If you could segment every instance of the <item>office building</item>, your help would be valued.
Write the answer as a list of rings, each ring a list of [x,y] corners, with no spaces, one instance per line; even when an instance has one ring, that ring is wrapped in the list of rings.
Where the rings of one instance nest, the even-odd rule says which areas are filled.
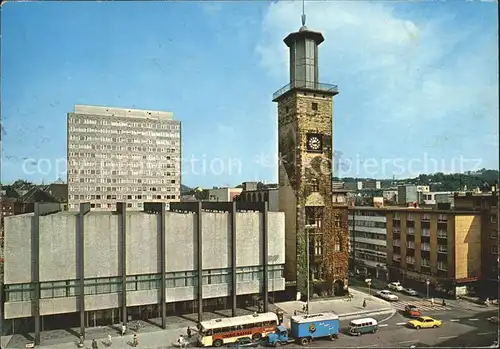
[[[285,289],[285,282],[282,276],[285,261],[284,238],[284,213],[268,212],[266,203],[257,204],[234,202],[219,203],[207,202],[172,202],[167,212],[165,203],[144,203],[143,212],[127,211],[127,203],[117,203],[117,212],[91,212],[89,203],[82,203],[78,212],[59,212],[58,204],[36,204],[34,213],[5,217],[5,255],[3,328],[18,333],[35,333],[35,343],[40,344],[40,331],[58,328],[79,327],[82,334],[89,327],[126,323],[132,320],[160,318],[163,329],[167,326],[166,315],[198,313],[198,322],[203,320],[204,312],[230,308],[235,317],[237,306],[241,307],[254,296],[259,295],[267,312],[270,294]]]
[[[419,193],[417,189],[417,186],[413,185],[401,185],[403,186],[398,186],[398,192],[397,197],[399,206],[400,205],[406,205],[410,203],[418,203],[419,201]]]
[[[444,210],[402,207],[386,207],[387,227],[387,265],[391,281],[400,281],[408,286],[425,291],[427,279],[431,290],[441,290],[451,295],[457,295],[464,294],[476,286],[481,274],[481,216],[476,212],[453,210]]]
[[[286,232],[285,241],[286,251],[285,278],[289,281],[295,283],[297,291],[303,295],[307,294],[307,285],[312,283],[325,285],[326,292],[343,295],[347,286],[348,257],[347,205],[334,206],[332,197],[333,119],[333,97],[339,93],[336,85],[319,83],[319,46],[324,40],[323,34],[307,29],[304,16],[303,26],[296,32],[289,34],[284,40],[290,52],[290,82],[273,94],[273,101],[277,103],[278,115],[278,149],[280,156],[279,171],[279,210],[285,212]]]
[[[68,210],[78,210],[80,202],[90,202],[92,210],[115,211],[117,202],[125,201],[129,210],[142,210],[143,202],[153,202],[168,203],[180,200],[180,181],[181,133],[180,122],[173,119],[173,114],[170,112],[76,105],[73,112],[68,113]]]
[[[234,201],[241,193],[243,189],[241,188],[219,188],[215,189],[212,189],[208,190],[208,201],[221,202]]]
[[[354,207],[349,210],[349,228],[350,236],[349,245],[351,266],[353,271],[374,278],[386,280],[388,275],[386,266],[387,256],[386,250],[387,250],[386,210],[373,207],[366,207]]]
[[[262,185],[259,189],[258,183],[254,182],[243,182],[243,190],[240,195],[238,199],[239,201],[248,202],[267,202],[270,211],[279,211],[279,189],[275,186],[268,186]]]
[[[499,288],[499,257],[498,253],[499,243],[499,227],[498,223],[499,205],[499,198],[495,187],[493,192],[465,193],[457,193],[454,197],[454,202],[455,208],[461,210],[474,211],[480,214],[482,227],[481,238],[482,245],[481,252],[481,280],[478,294],[494,299],[498,296]]]

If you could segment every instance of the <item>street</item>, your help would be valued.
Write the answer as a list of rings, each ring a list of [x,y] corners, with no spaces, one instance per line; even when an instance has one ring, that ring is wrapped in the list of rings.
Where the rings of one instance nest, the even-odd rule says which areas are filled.
[[[374,317],[379,323],[379,331],[375,334],[368,334],[356,337],[347,334],[349,321],[341,321],[341,335],[337,341],[319,340],[311,343],[310,347],[357,347],[364,348],[387,347],[481,347],[490,346],[498,337],[498,326],[487,321],[487,317],[498,316],[498,308],[482,306],[459,300],[446,300],[446,306],[441,304],[442,299],[436,299],[434,305],[428,299],[406,295],[399,292],[392,292],[398,295],[399,300],[390,304],[399,311],[389,318],[383,315]],[[418,330],[407,328],[406,323],[409,319],[404,314],[405,305],[413,305],[419,308],[423,315],[432,317],[443,321],[443,325],[435,329],[424,329]],[[368,292],[367,287],[355,287],[364,292]],[[371,294],[375,297],[376,290],[371,290]],[[293,343],[292,347],[300,346]]]
[[[337,341],[319,340],[310,344],[311,347],[358,347],[362,348],[389,347],[409,347],[413,345],[420,347],[466,347],[489,346],[497,339],[497,326],[488,322],[487,318],[496,314],[495,310],[481,313],[464,312],[449,310],[448,315],[436,316],[437,319],[443,320],[443,324],[440,328],[415,330],[405,327],[408,318],[398,313],[388,319],[381,316],[375,318],[379,323],[379,331],[374,334],[366,334],[358,337],[347,335],[349,321],[341,321],[341,335]],[[301,345],[293,344],[290,347],[298,347]],[[434,316],[429,311],[425,315]]]

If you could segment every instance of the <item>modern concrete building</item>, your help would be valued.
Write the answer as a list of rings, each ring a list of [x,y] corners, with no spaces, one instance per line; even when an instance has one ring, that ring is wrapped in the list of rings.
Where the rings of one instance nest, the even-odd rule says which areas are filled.
[[[391,280],[398,280],[407,285],[426,290],[426,280],[429,280],[431,290],[444,290],[454,295],[465,294],[468,288],[475,286],[481,275],[481,217],[478,213],[467,211],[426,209],[420,208],[386,207],[387,227],[387,264]]]
[[[171,203],[169,212],[163,203],[144,203],[143,212],[127,211],[127,203],[117,203],[117,212],[91,212],[89,203],[80,203],[80,212],[57,212],[60,206],[53,204],[36,204],[34,213],[5,218],[5,262],[3,310],[3,327],[17,333],[35,333],[35,342],[40,343],[40,331],[64,327],[80,327],[83,334],[88,327],[125,323],[135,319],[161,318],[162,328],[166,328],[166,314],[198,313],[198,321],[202,320],[204,309],[223,304],[236,313],[236,307],[255,295],[261,295],[265,312],[268,308],[268,292],[284,290],[285,282],[282,273],[285,261],[284,238],[284,213],[269,212],[265,203],[256,204],[235,202],[218,203],[206,202],[189,202],[185,203]]]
[[[354,207],[349,210],[349,228],[350,236],[349,245],[351,264],[353,270],[373,278],[387,279],[387,269],[386,265],[387,255],[387,238],[386,221],[387,221],[385,209],[381,209],[361,206],[363,207]]]
[[[212,189],[208,190],[209,195],[208,198],[209,201],[219,202],[223,202],[234,201],[236,197],[238,197],[241,193],[243,189],[241,188],[219,188],[215,189]]]
[[[279,211],[279,188],[271,188],[257,189],[257,187],[245,187],[245,183],[244,187],[238,199],[239,200],[245,202],[267,202],[270,211]]]
[[[339,93],[336,85],[319,83],[319,45],[325,40],[321,33],[309,30],[304,24],[298,31],[290,34],[283,40],[290,50],[290,82],[273,94],[273,101],[278,103],[278,149],[280,156],[279,171],[279,210],[285,212],[286,230],[285,244],[286,248],[285,279],[295,283],[298,292],[304,295],[308,292],[307,285],[323,283],[328,293],[343,294],[347,286],[348,256],[347,205],[334,206],[332,201],[333,115],[333,97]]]
[[[438,204],[439,203],[448,203],[451,205],[454,193],[450,192],[426,192],[422,194],[422,203],[426,205],[431,205],[433,206]]]
[[[482,229],[481,236],[481,241],[482,245],[481,252],[481,267],[482,265],[480,286],[478,292],[486,297],[494,298],[498,296],[499,288],[499,235],[499,224],[498,220],[499,210],[499,197],[496,191],[491,192],[475,193],[463,193],[455,194],[454,199],[455,208],[461,210],[473,211],[478,212],[481,216],[481,225]]]
[[[126,202],[128,210],[142,210],[143,202],[174,202],[180,200],[181,132],[180,122],[173,119],[173,113],[167,112],[79,105],[75,105],[74,112],[68,113],[68,150],[68,198],[69,210],[78,210],[80,202],[90,202],[92,210],[101,210],[114,211],[117,202]]]
[[[418,203],[419,201],[419,193],[417,189],[417,186],[413,185],[400,185],[402,186],[398,186],[398,193],[397,198],[399,206],[400,205],[406,205],[409,203]]]

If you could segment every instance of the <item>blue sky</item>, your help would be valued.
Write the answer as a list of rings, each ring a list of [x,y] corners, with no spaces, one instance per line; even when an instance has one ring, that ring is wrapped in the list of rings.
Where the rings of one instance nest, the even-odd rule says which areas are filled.
[[[171,111],[182,123],[183,183],[190,186],[235,185],[245,180],[277,181],[277,127],[276,106],[271,100],[272,93],[288,82],[287,52],[282,39],[300,26],[301,2],[37,2],[7,3],[2,6],[2,120],[3,126],[2,183],[21,178],[46,183],[65,176],[61,160],[66,157],[66,115],[76,103]],[[307,26],[323,32],[326,40],[320,47],[320,81],[339,84],[340,93],[334,102],[334,146],[337,151],[336,174],[342,176],[386,178],[412,176],[424,172],[455,172],[483,168],[498,168],[498,93],[497,4],[493,2],[363,2],[306,2]]]

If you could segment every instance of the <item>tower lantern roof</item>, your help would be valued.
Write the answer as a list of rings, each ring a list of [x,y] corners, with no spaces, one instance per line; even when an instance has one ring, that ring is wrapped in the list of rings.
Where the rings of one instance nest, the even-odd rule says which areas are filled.
[[[314,41],[316,45],[320,45],[324,40],[324,38],[321,32],[313,31],[309,29],[305,26],[302,26],[299,30],[299,31],[291,33],[283,40],[285,44],[289,47],[290,47],[297,41],[309,39],[314,40]]]

